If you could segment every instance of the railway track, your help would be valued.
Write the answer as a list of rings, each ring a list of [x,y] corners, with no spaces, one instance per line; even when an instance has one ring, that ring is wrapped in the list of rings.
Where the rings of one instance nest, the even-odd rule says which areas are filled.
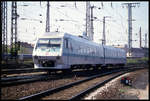
[[[1,87],[6,87],[15,85],[19,85],[20,84],[32,82],[40,80],[44,80],[48,78],[47,74],[43,74],[39,75],[33,75],[23,76],[19,76],[11,77],[1,78]]]
[[[19,85],[18,86],[18,82],[16,87],[16,85],[7,87],[2,87],[2,99],[17,99],[27,96],[41,92],[49,89],[53,89],[70,83],[73,82],[87,78],[97,74],[103,74],[107,70],[103,70],[99,69],[99,70],[92,69],[84,70],[86,69],[80,70],[76,69],[76,70],[72,72],[69,74],[65,74],[65,75],[62,73],[54,75],[51,75],[48,79],[42,80],[38,80],[35,82],[30,81],[30,83],[27,83]],[[109,68],[107,71],[109,71],[116,70],[114,68]],[[18,92],[19,91],[21,92]]]
[[[44,74],[40,75],[31,75],[19,76],[5,77],[1,78],[0,82],[1,81],[2,82],[7,82],[19,80],[24,79],[28,79],[36,77],[46,75]]]
[[[35,94],[18,99],[20,100],[30,100],[42,98],[46,96],[50,96],[50,95],[58,93],[63,90],[67,89],[76,85],[89,81],[95,78],[110,74],[115,72],[119,72],[119,69],[118,71],[114,71],[100,74],[92,76],[89,77],[83,80],[77,81],[76,81],[72,83],[67,84],[60,87],[55,88],[51,89],[49,89],[45,91]]]
[[[47,74],[47,72],[43,72],[42,74],[30,74],[24,73],[24,75],[11,76],[7,77],[2,77],[0,81],[1,81],[1,87],[5,87],[17,85],[28,83],[34,82],[35,81],[50,80],[55,80],[60,79],[66,75],[68,76],[73,74],[70,72],[70,74],[66,73],[68,74],[62,72],[58,72],[60,71],[50,74]],[[79,74],[78,72],[78,75],[82,74],[82,72],[85,72],[83,71],[81,72],[81,70]],[[74,71],[74,72],[76,75],[78,71]],[[19,70],[21,70],[20,68]],[[91,72],[90,74],[92,74]]]
[[[2,74],[0,75],[7,74],[5,75],[14,74],[26,73],[35,72],[42,72],[46,70],[42,69],[39,69],[29,68],[26,68],[22,69],[5,69],[1,70],[1,71]]]
[[[47,72],[45,72],[41,74],[36,74],[30,73],[32,74],[26,73],[23,74],[25,75],[19,75],[19,74],[16,76],[2,77],[0,81],[1,81],[1,85],[2,87],[6,87],[16,85],[27,83],[33,82],[36,81],[47,80],[51,79],[52,80],[59,79],[63,76],[68,75],[72,75],[72,73],[68,74],[67,72],[67,74],[62,72],[56,72],[51,74],[47,74]],[[82,74],[83,71],[84,72],[83,70],[82,72],[80,70],[81,73],[78,73],[79,74],[78,75]],[[80,71],[75,71],[74,71],[75,74]],[[16,70],[19,71],[23,69],[18,69],[20,70]],[[26,69],[29,70],[31,69]],[[94,72],[90,73],[91,74]]]
[[[78,81],[64,85],[63,86],[51,89],[49,89],[45,91],[35,94],[28,96],[23,97],[18,100],[30,100],[43,99],[45,100],[50,99],[69,100],[67,99],[72,100],[74,100],[81,99],[84,95],[88,93],[94,89],[103,85],[113,79],[125,73],[139,69],[143,69],[141,68],[134,68],[125,70],[125,72],[121,71],[124,69],[117,70],[117,71],[115,70],[114,72],[114,70],[110,72],[100,74],[89,77],[83,80]],[[83,85],[85,85],[89,83],[90,81],[91,83],[88,88],[85,88],[84,87]],[[81,91],[77,91],[76,92],[77,88],[83,88],[85,89],[80,90]],[[103,76],[104,77],[107,76],[106,78],[102,80]],[[96,82],[92,81],[95,80]],[[95,83],[92,83],[93,82]]]
[[[2,69],[1,72],[1,77],[7,77],[9,75],[15,74],[28,73],[41,72],[46,72],[46,70],[42,69],[34,69],[32,66],[31,68],[27,68],[15,69]],[[130,64],[126,66],[125,67],[125,68],[131,66],[129,67],[138,66],[135,64]]]
[[[38,74],[28,74],[27,76],[26,72],[24,75],[11,76],[7,77],[2,77],[0,81],[1,81],[1,87],[6,87],[16,85],[25,84],[23,83],[28,83],[36,81],[47,80],[52,79],[50,80],[61,79],[61,77],[66,75],[68,76],[73,74],[70,72],[70,74],[66,73],[68,74],[61,72],[57,72],[56,74],[56,72],[53,74],[48,74],[45,72],[46,73]],[[73,75],[77,75],[79,76],[83,74],[84,70],[83,71],[79,70],[81,71],[76,71],[72,72],[74,73]],[[91,71],[86,70],[89,75],[94,75],[92,74],[97,72]],[[20,68],[19,70],[21,70]]]
[[[38,74],[34,75],[36,74],[33,75],[33,74],[28,75],[30,74],[26,75],[28,74],[21,76],[14,76],[6,77],[2,77],[1,80],[0,79],[2,85],[1,86],[3,87],[17,85],[25,83],[28,83],[40,80],[45,80],[50,79],[50,75],[48,76],[45,71],[45,74],[43,73],[39,75],[40,74],[36,75]],[[22,72],[27,71],[25,72],[29,71],[32,72],[32,70],[39,71],[37,70],[30,68],[28,69],[21,69],[13,70],[15,69],[11,70],[6,70],[9,71],[14,72],[12,71],[16,72],[20,72],[21,71]],[[51,78],[56,78],[54,77],[58,78],[55,76],[58,75],[58,73],[55,75],[52,75]],[[63,76],[65,74],[59,73],[60,76]],[[112,70],[113,70],[113,68],[109,69]],[[127,68],[126,66],[125,68]],[[42,70],[38,70],[40,71]]]

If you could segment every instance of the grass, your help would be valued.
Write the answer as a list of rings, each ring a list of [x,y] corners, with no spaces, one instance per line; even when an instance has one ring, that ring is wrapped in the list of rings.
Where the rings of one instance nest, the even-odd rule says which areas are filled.
[[[120,88],[119,91],[120,93],[124,93],[128,91],[128,90],[132,88],[133,87],[129,86],[125,85],[127,86],[123,86],[123,88]]]
[[[127,63],[141,63],[146,62],[150,59],[148,57],[145,57],[141,58],[131,59],[127,59]]]

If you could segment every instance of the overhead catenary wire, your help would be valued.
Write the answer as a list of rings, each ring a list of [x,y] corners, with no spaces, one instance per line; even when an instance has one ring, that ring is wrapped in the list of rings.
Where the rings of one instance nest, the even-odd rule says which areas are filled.
[[[63,22],[64,24],[69,23],[69,24],[71,23],[75,29],[79,29],[78,32],[82,32],[85,26],[84,23],[85,19],[85,10],[84,12],[85,6],[85,2],[82,2],[80,5],[80,2],[76,2],[76,4],[77,8],[74,7],[74,2],[66,3],[58,3],[52,2],[51,8],[53,8],[56,10],[53,12],[59,13],[56,15],[61,14],[59,15],[63,17],[63,19],[68,20],[76,20],[76,22],[71,21],[65,22]],[[102,15],[104,11],[105,12],[108,14],[112,15],[116,21],[117,22],[111,22],[110,25],[108,21],[108,27],[112,27],[109,25],[115,26],[114,31],[118,33],[117,30],[118,28],[122,33],[127,34],[126,31],[127,30],[126,27],[127,27],[125,21],[127,22],[127,18],[122,13],[119,9],[121,10],[119,2],[117,5],[114,1],[113,5],[113,9],[108,10],[111,6],[111,2],[107,4],[110,6],[108,8],[106,4],[104,1],[103,4],[104,8],[97,11],[96,8],[94,12],[96,16],[97,17],[101,17],[101,13]],[[40,6],[40,2],[34,2],[36,3],[30,2],[18,2],[18,11],[20,16],[18,20],[19,25],[23,22],[20,22],[20,17],[29,17],[33,19],[36,17],[33,15],[37,15],[38,18],[42,20],[44,26],[45,22],[44,23],[45,14],[45,10],[46,6],[46,2],[41,2],[42,9]],[[94,25],[94,31],[98,31],[95,33],[98,34],[97,32],[100,32],[99,27],[101,25],[97,26]],[[78,15],[77,17],[73,16],[68,12],[72,11],[74,12]],[[51,26],[53,27],[58,25],[54,23],[56,22],[51,21],[53,22]],[[35,12],[33,12],[33,11],[39,7],[40,7],[39,11]],[[32,24],[33,26],[39,24],[36,22],[31,22],[35,24]],[[101,4],[101,2],[97,2],[95,5]],[[136,28],[133,28],[133,31],[137,32]],[[29,12],[31,13],[35,13],[32,15],[30,15]],[[33,8],[34,10],[30,10],[28,9]],[[39,17],[39,12],[42,16]],[[109,34],[111,34],[110,31],[111,31],[109,28]],[[98,23],[100,22],[94,22],[94,24]],[[66,10],[66,14],[64,11],[62,10]],[[52,16],[52,18],[55,18],[55,17]],[[58,17],[57,17],[58,20],[60,18]],[[80,17],[81,15],[81,19],[80,19],[79,15]],[[23,23],[27,23],[29,22],[25,22]],[[21,27],[22,30],[22,27],[20,26],[18,27]],[[42,25],[41,23],[40,27]],[[95,3],[94,1],[93,4]],[[31,23],[30,21],[29,23]],[[36,26],[38,27],[40,26]],[[19,29],[21,28],[17,28]],[[39,28],[35,28],[37,29]],[[20,9],[21,8],[23,9]],[[117,17],[119,18],[116,18]],[[139,22],[139,19],[138,20]]]

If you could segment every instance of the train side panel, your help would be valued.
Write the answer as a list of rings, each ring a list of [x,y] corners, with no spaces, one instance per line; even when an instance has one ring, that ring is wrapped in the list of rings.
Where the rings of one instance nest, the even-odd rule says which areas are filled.
[[[64,38],[63,56],[66,56],[66,62],[64,62],[70,65],[70,66],[77,65],[100,65],[104,63],[104,59],[103,48],[100,44],[100,46],[95,46],[91,44],[90,44],[87,42],[83,42],[80,40],[76,40],[76,38],[66,37],[68,38]],[[67,45],[69,46],[64,46]]]
[[[105,64],[108,65],[124,64],[126,63],[126,55],[125,57],[126,54],[124,50],[117,48],[116,48],[109,46],[104,46],[105,54]]]

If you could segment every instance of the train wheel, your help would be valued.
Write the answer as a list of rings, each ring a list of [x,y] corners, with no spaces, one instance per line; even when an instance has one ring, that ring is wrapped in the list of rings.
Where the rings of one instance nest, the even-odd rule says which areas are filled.
[[[63,73],[67,74],[72,72],[72,70],[70,69],[65,69],[67,70],[63,70]]]
[[[47,71],[47,74],[50,75],[51,75],[52,72],[51,71]]]
[[[99,66],[94,66],[95,67],[93,67],[95,71],[96,69],[96,72],[99,68]]]
[[[107,66],[101,66],[101,70],[104,71],[106,71],[108,69]]]

